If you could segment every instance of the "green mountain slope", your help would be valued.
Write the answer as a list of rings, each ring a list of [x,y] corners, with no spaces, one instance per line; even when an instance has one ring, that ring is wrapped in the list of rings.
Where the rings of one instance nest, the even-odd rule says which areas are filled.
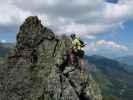
[[[101,87],[104,98],[104,100],[132,100],[133,96],[133,74],[131,73],[130,73],[123,68],[123,65],[118,62],[114,60],[110,59],[100,56],[97,56],[96,55],[92,56],[86,56],[86,60],[87,59],[89,63],[94,64],[95,70],[89,70],[92,74],[96,81],[98,81],[100,83],[100,87]]]
[[[123,63],[133,66],[133,56],[126,56],[117,58],[115,59]]]

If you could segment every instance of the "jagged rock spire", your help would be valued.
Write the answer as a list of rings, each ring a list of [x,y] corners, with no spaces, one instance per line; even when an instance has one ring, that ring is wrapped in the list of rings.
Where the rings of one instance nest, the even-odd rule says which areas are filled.
[[[36,46],[37,46],[41,39],[46,38],[51,39],[55,37],[54,33],[49,29],[45,27],[41,24],[41,22],[38,18],[37,16],[31,16],[27,18],[24,23],[20,26],[20,30],[17,35],[17,48],[32,48]]]
[[[0,74],[0,100],[102,100],[102,98],[100,90],[96,82],[92,79],[91,75],[84,70],[81,71],[77,66],[69,65],[67,62],[68,55],[68,51],[71,46],[71,42],[69,38],[65,36],[59,37],[55,36],[53,32],[49,29],[43,26],[40,21],[37,17],[32,16],[27,18],[23,24],[21,25],[20,30],[17,35],[17,42],[14,54],[14,55],[8,57],[8,64],[6,64]]]

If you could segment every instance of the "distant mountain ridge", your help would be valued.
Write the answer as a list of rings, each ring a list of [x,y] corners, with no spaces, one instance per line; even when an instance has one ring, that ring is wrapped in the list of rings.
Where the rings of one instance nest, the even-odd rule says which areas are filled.
[[[115,59],[118,60],[120,62],[133,66],[133,55],[129,56],[119,57]]]
[[[104,99],[102,100],[131,100],[133,97],[133,76],[132,72],[128,72],[130,71],[125,68],[129,67],[128,65],[124,64],[121,63],[115,60],[101,56],[97,55],[92,55],[94,56],[87,56],[85,57],[90,64],[94,64],[94,71],[92,67],[91,70],[89,70],[93,77],[95,77],[95,81],[96,79],[99,84],[100,82],[100,86],[102,89],[103,97]]]
[[[16,45],[13,43],[1,43],[0,41],[0,57],[4,57],[7,53],[8,55],[8,52],[12,49],[14,49],[12,48]]]

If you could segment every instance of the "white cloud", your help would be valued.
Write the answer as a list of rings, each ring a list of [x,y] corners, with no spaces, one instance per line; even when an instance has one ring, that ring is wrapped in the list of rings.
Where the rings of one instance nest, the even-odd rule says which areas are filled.
[[[6,43],[8,41],[5,40],[1,40],[1,43]]]
[[[14,5],[12,4],[12,0],[2,0],[2,1],[0,0],[1,4],[0,2],[0,33],[12,32],[16,33],[16,30],[17,32],[19,26],[22,22],[27,16],[31,15],[31,12],[22,10],[23,9],[20,9]]]
[[[105,52],[107,51],[114,52],[127,52],[129,49],[127,46],[119,44],[113,41],[101,40],[99,40],[95,42],[91,42],[86,48],[86,51],[90,51],[95,52],[103,50],[101,51]]]
[[[117,43],[112,41],[100,40],[101,41],[97,41],[96,44],[96,45],[100,46],[104,46],[108,48],[111,48],[115,50],[124,51],[128,51],[128,47],[127,47],[123,45],[121,45]]]
[[[0,14],[0,27],[4,25],[6,27],[11,27],[11,25],[17,25],[21,23],[22,23],[27,16],[32,15],[38,15],[40,19],[41,18],[44,25],[48,26],[54,30],[55,32],[62,33],[74,32],[81,33],[92,34],[107,33],[111,30],[117,27],[122,25],[122,23],[129,19],[133,18],[132,10],[133,8],[133,1],[131,0],[122,0],[117,4],[111,4],[104,1],[106,0],[95,0],[95,3],[94,0],[70,0],[72,1],[64,0],[7,0],[3,1],[0,0],[1,2],[0,7],[1,5]]]
[[[108,19],[110,23],[116,23],[114,22],[118,23],[123,22],[129,19],[132,19],[133,18],[133,14],[132,11],[133,7],[132,4],[133,6],[133,1],[131,0],[119,0],[119,3],[118,4],[114,4],[106,3],[106,5],[104,11],[105,14],[104,15],[105,19]]]
[[[86,38],[92,40],[96,39],[96,37],[92,35],[87,35]]]
[[[5,25],[12,24],[12,25],[17,24],[21,22],[23,21],[21,20],[25,20],[23,19],[30,15],[30,12],[26,11],[24,11],[20,9],[13,5],[11,1],[7,0],[7,1],[1,3],[0,6],[0,23],[1,25]]]

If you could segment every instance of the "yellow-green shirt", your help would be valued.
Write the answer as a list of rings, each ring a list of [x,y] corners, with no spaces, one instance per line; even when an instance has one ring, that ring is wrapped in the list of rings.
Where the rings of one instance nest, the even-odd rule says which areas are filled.
[[[75,38],[72,42],[74,49],[83,50],[82,46],[81,48],[81,43],[79,39],[77,38]]]

